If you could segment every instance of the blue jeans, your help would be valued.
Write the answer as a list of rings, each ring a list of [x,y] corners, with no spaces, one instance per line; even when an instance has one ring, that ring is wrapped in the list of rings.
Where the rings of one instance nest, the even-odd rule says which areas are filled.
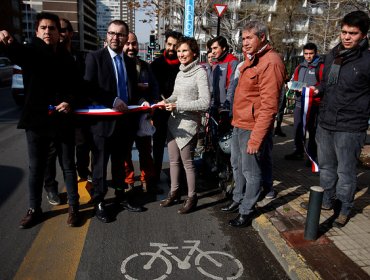
[[[262,173],[263,164],[262,163],[262,158],[266,156],[265,151],[272,151],[266,147],[272,142],[272,131],[269,132],[264,140],[258,153],[256,154],[247,154],[247,144],[252,131],[240,129],[241,128],[234,127],[231,143],[231,162],[235,184],[235,188],[233,194],[233,200],[238,203],[241,203],[239,209],[239,214],[248,215],[254,211],[254,207],[259,197],[261,191]]]
[[[361,153],[361,150],[365,142],[366,136],[366,131],[362,132],[347,132],[331,131],[318,126],[316,137],[316,139],[318,146],[318,158],[320,170],[320,184],[324,189],[323,205],[331,206],[334,200],[337,199],[342,203],[340,213],[348,216],[353,206],[354,197],[357,185],[356,166]]]

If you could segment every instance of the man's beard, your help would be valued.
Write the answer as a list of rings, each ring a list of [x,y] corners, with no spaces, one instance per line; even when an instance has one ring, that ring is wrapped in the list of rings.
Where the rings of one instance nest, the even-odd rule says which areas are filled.
[[[169,50],[168,52],[167,50],[165,53],[166,58],[167,58],[171,60],[177,59],[177,56],[175,52],[171,52],[174,54],[170,54]]]
[[[138,53],[138,51],[127,51],[126,54],[127,55],[132,58],[136,57]]]

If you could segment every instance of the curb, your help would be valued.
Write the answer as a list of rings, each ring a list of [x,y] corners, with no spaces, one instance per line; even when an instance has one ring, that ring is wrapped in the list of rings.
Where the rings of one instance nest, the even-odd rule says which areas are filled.
[[[309,267],[306,263],[305,259],[287,244],[278,231],[264,214],[262,214],[253,220],[252,224],[253,228],[257,231],[269,250],[270,250],[277,260],[281,265],[289,277],[294,280],[310,280],[315,279],[319,280],[323,279],[320,275]]]

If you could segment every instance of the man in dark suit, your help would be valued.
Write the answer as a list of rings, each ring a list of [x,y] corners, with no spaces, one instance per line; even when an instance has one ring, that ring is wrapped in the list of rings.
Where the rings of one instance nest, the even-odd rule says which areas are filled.
[[[91,125],[91,129],[93,136],[93,148],[92,152],[93,166],[93,184],[94,192],[93,197],[95,205],[95,214],[98,219],[103,222],[109,222],[111,219],[108,214],[104,202],[104,197],[107,191],[106,179],[107,173],[107,165],[110,156],[111,161],[112,183],[115,189],[116,198],[116,202],[120,202],[123,207],[130,211],[138,212],[142,211],[142,207],[132,207],[124,197],[124,190],[127,186],[124,181],[124,160],[131,147],[129,145],[136,132],[138,123],[136,115],[127,113],[128,105],[137,105],[142,104],[145,100],[136,95],[137,92],[135,88],[137,86],[135,62],[123,53],[123,48],[128,38],[129,31],[128,26],[124,21],[118,20],[114,20],[109,23],[106,37],[107,47],[88,54],[86,60],[85,81],[87,82],[88,90],[91,99],[94,103],[103,105],[108,108],[112,108],[116,111],[125,113],[121,116],[112,118],[106,117],[98,119]]]

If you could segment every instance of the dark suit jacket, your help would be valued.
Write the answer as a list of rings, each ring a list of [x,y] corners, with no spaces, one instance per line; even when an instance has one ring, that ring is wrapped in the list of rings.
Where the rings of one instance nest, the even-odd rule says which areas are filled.
[[[117,83],[115,75],[115,72],[111,57],[107,48],[105,48],[87,54],[86,59],[85,80],[87,85],[88,94],[93,104],[100,104],[105,106],[108,108],[112,108],[114,101],[117,96]],[[137,90],[137,82],[135,61],[124,54],[124,60],[127,74],[128,96],[128,105],[139,105],[144,101],[139,94]],[[109,137],[113,133],[117,121],[119,121],[117,118],[105,117],[96,120],[91,126],[91,129],[94,134],[101,136]],[[132,116],[125,116],[125,118],[130,117],[136,122],[137,117],[133,113]]]
[[[73,57],[66,52],[63,48],[58,48],[56,52],[53,52],[52,48],[40,39],[35,37],[30,44],[24,45],[14,42],[5,48],[5,52],[13,62],[22,67],[23,71],[23,78],[25,89],[25,101],[19,123],[17,128],[30,129],[36,129],[40,131],[60,130],[62,128],[67,128],[71,126],[72,114],[57,113],[53,114],[48,114],[48,105],[57,105],[63,102],[68,102],[73,108],[75,98],[80,92],[80,82]]]

